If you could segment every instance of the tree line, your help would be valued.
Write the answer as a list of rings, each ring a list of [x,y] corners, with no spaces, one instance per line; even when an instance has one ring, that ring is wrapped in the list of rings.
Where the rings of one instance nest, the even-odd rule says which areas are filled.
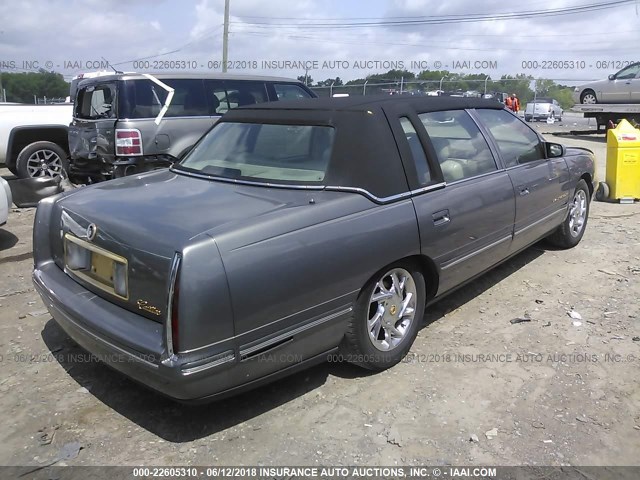
[[[34,95],[39,98],[45,97],[50,98],[63,98],[69,95],[69,83],[65,81],[61,74],[53,72],[48,72],[43,69],[37,72],[27,72],[23,73],[5,72],[0,73],[0,97],[2,97],[2,88],[6,93],[6,101],[20,103],[34,103]]]

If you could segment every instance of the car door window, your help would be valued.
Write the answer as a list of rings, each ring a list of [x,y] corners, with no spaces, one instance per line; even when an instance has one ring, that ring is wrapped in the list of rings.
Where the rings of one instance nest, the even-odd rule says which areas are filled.
[[[616,75],[616,79],[620,80],[637,78],[636,77],[640,72],[640,63],[635,65],[631,65],[620,71]]]
[[[476,124],[467,112],[462,110],[423,113],[418,115],[426,130],[436,151],[437,158],[442,170],[445,182],[451,182],[484,174],[497,170],[494,157],[484,137]]]
[[[298,99],[311,98],[311,95],[306,91],[297,85],[291,84],[280,84],[277,83],[273,84],[278,100],[294,99]]]
[[[410,148],[412,156],[416,169],[419,184],[423,186],[428,184],[431,180],[431,176],[425,152],[420,142],[419,138],[415,129],[408,117],[400,117],[400,123]]]
[[[259,103],[267,102],[268,100],[265,84],[263,82],[241,81],[226,81],[222,82],[213,82],[212,85],[212,115],[222,115],[232,108]]]
[[[507,168],[520,164],[545,158],[544,149],[542,144],[537,134],[524,123],[514,115],[505,110],[485,109],[477,109],[476,113],[489,130],[496,143]]]

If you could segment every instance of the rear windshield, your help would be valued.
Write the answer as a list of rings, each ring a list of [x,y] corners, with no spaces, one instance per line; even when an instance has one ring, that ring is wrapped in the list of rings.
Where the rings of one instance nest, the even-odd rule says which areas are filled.
[[[219,177],[263,181],[290,184],[305,184],[322,182],[326,174],[334,139],[334,128],[326,126],[267,124],[223,122],[216,125],[176,168],[183,169]]]
[[[552,103],[552,99],[548,98],[538,98],[536,99],[531,101],[530,103]]]
[[[115,84],[109,83],[108,84],[90,85],[79,90],[75,105],[75,114],[76,118],[97,120],[95,119],[115,118],[116,114],[114,105],[116,94],[116,89]]]

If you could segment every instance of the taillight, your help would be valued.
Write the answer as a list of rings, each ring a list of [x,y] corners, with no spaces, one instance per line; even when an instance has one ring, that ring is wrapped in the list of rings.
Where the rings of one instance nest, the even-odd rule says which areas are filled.
[[[125,155],[134,156],[143,154],[141,132],[137,129],[116,129],[115,134],[116,155]]]
[[[171,323],[172,341],[172,345],[174,353],[179,351],[179,292],[180,294],[179,285],[179,272],[176,278],[176,284],[174,288],[172,305],[171,312]]]
[[[172,263],[170,281],[168,308],[168,321],[165,327],[167,334],[167,346],[170,355],[179,352],[179,317],[180,277],[180,272],[181,256],[176,254]]]

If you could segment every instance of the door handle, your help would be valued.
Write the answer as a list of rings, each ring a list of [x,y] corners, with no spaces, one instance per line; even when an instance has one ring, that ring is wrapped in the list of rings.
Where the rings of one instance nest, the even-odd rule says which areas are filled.
[[[446,224],[450,222],[449,210],[447,209],[448,210],[443,210],[432,214],[432,218],[433,220],[434,226],[441,226]]]
[[[530,192],[530,190],[526,187],[524,187],[520,189],[520,196],[524,196],[529,194]]]

